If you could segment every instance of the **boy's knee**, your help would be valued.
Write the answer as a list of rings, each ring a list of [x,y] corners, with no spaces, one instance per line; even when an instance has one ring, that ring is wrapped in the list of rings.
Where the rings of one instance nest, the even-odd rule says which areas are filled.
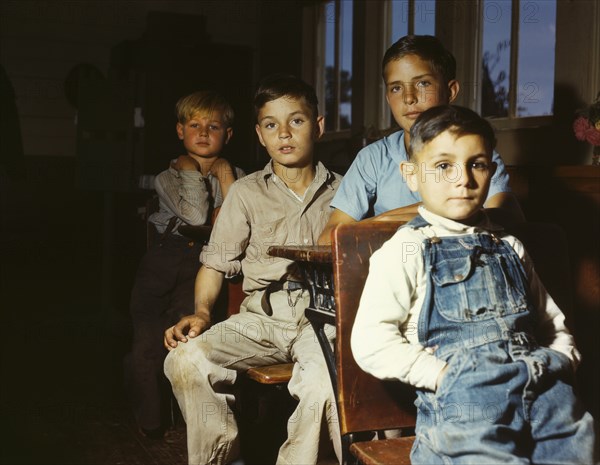
[[[207,358],[208,349],[205,343],[193,339],[186,343],[179,343],[177,347],[169,352],[165,358],[164,367],[165,374],[172,384],[179,383],[187,383],[194,379],[196,373],[200,373],[207,370],[204,368],[210,363]]]

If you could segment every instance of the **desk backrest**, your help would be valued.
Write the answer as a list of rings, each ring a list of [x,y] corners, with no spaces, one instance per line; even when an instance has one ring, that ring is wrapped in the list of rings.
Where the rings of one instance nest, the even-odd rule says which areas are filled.
[[[362,371],[354,359],[350,345],[350,335],[369,268],[369,258],[386,240],[390,238],[402,223],[398,222],[358,222],[338,226],[333,232],[333,265],[337,328],[336,347],[336,360],[338,379],[338,410],[341,434],[411,427],[415,424],[414,392],[403,383],[382,381]]]

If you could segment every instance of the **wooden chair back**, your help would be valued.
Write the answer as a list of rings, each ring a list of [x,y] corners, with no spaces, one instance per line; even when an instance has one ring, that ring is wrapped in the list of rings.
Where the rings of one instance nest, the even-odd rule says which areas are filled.
[[[351,433],[415,427],[414,391],[402,383],[382,381],[362,371],[354,359],[350,345],[350,335],[364,285],[369,269],[369,258],[385,241],[391,237],[402,223],[398,222],[359,222],[337,226],[333,233],[333,266],[336,312],[337,335],[336,340],[336,360],[338,379],[338,408],[341,436]]]

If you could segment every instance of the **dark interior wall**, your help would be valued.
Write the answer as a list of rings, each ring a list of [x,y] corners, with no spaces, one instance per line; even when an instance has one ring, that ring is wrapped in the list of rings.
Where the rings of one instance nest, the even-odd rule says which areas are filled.
[[[215,84],[235,102],[238,117],[231,156],[249,172],[264,162],[257,156],[251,99],[258,77],[277,70],[299,73],[301,42],[300,25],[300,3],[290,1],[214,0],[123,0],[3,0],[0,4],[0,54],[3,124],[14,136],[9,145],[3,137],[0,178],[0,326],[20,328],[2,340],[0,369],[5,380],[8,375],[20,378],[16,384],[4,383],[0,390],[1,417],[30,419],[13,407],[36,389],[45,391],[43,403],[55,403],[54,392],[91,389],[84,374],[76,385],[65,386],[61,380],[91,363],[109,369],[111,389],[121,390],[122,360],[130,345],[129,295],[136,269],[145,247],[144,203],[153,192],[137,188],[135,174],[153,174],[165,168],[179,143],[175,136],[173,110],[177,92],[184,94],[198,85]],[[100,83],[88,78],[85,85],[104,112],[82,111],[68,99],[74,89],[65,86],[74,69],[87,78],[100,75]],[[138,105],[144,108],[145,127],[135,127],[132,111]],[[34,349],[41,335],[45,337],[41,353]],[[11,125],[4,125],[10,115],[3,109],[11,108]],[[96,352],[87,360],[85,347],[92,350]],[[71,349],[79,355],[64,356]],[[37,356],[34,370],[30,361]],[[119,174],[129,169],[125,179]],[[12,350],[21,347],[17,357]]]

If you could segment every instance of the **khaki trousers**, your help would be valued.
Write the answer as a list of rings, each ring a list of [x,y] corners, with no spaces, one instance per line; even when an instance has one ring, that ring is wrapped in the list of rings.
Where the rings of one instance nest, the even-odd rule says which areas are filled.
[[[298,406],[287,422],[288,438],[280,448],[277,464],[308,465],[317,463],[321,427],[326,426],[338,458],[341,459],[341,443],[334,394],[322,352],[313,329],[304,316],[304,308],[308,305],[309,297],[306,290],[274,292],[270,295],[274,315],[268,316],[263,312],[260,303],[263,291],[256,292],[245,299],[239,313],[212,327],[206,332],[171,351],[165,361],[165,373],[171,384],[187,425],[188,460],[190,465],[226,464],[236,459],[239,453],[238,429],[233,412],[235,401],[232,388],[238,373],[242,373],[251,367],[290,362],[295,363],[288,389],[291,395],[298,400]]]

